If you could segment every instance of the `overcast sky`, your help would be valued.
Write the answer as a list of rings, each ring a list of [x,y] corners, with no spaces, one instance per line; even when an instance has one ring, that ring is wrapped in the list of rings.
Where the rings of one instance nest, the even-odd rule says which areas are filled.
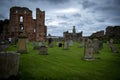
[[[34,13],[32,13],[34,20],[36,17],[36,8],[39,8],[46,13],[45,20],[45,24],[47,27],[47,33],[52,35],[55,36],[63,36],[63,32],[68,30],[70,33],[74,25],[75,27],[76,25],[76,32],[80,32],[83,31],[83,36],[88,36],[97,31],[104,30],[108,26],[120,25],[120,0],[0,0],[0,20],[9,19],[9,9],[14,6],[26,7],[30,9]]]

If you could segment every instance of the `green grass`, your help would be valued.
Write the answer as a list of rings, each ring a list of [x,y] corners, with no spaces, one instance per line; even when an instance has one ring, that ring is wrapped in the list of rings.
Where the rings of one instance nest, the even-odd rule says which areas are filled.
[[[78,43],[74,43],[74,46],[70,47],[69,46],[69,50],[63,50],[63,48],[60,48],[55,46],[52,48],[48,48],[48,55],[39,55],[39,51],[35,50],[33,50],[32,43],[29,42],[28,45],[28,51],[30,51],[26,54],[21,54],[20,59],[19,71],[18,75],[20,79],[21,80],[120,80],[120,53],[116,54],[113,54],[108,47],[107,44],[104,44],[104,48],[100,51],[100,54],[95,54],[94,57],[100,57],[100,59],[98,59],[91,61],[86,61],[82,59],[83,57],[84,52],[84,48],[78,48]],[[11,51],[15,51],[17,50],[16,47],[12,46],[11,46],[6,50]],[[120,49],[120,45],[117,45]]]

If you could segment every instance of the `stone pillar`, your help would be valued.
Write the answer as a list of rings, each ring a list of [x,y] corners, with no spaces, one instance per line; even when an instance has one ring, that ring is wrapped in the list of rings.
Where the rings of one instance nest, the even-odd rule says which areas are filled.
[[[0,80],[3,79],[7,79],[12,76],[17,76],[18,72],[19,64],[19,60],[20,54],[19,53],[11,52],[0,52]]]

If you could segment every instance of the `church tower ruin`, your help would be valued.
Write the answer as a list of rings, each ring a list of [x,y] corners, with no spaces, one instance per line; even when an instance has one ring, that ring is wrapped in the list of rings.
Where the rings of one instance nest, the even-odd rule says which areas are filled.
[[[38,7],[36,10],[36,19],[33,19],[32,15],[32,11],[25,7],[14,7],[10,8],[10,21],[9,28],[10,26],[9,32],[12,38],[13,37],[18,37],[20,33],[24,33],[28,38],[30,41],[39,41],[43,42],[41,41],[46,41],[47,27],[45,25],[45,11],[41,11]]]

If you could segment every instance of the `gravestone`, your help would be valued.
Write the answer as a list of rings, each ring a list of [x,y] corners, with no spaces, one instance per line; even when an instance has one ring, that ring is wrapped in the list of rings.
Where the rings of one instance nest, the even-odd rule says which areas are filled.
[[[0,52],[0,80],[3,79],[7,79],[12,76],[17,76],[18,73],[19,63],[20,54],[19,53],[11,52]]]
[[[67,50],[68,48],[69,50],[68,43],[66,40],[64,43],[63,49]]]
[[[85,61],[87,59],[93,59],[93,47],[92,40],[88,39],[85,43],[84,53],[84,57]]]
[[[97,39],[93,39],[93,53],[99,53],[99,48],[100,50],[99,45],[99,40]]]
[[[32,45],[33,43],[33,49],[35,50],[39,50],[39,46],[38,46],[37,42],[33,42]]]
[[[56,46],[59,46],[59,43],[61,42],[56,42]]]
[[[73,41],[71,40],[69,40],[68,43],[69,46],[73,46]]]
[[[51,49],[53,46],[53,42],[52,44],[53,40],[54,39],[50,38],[48,40],[48,45]]]
[[[40,48],[43,44],[43,42],[39,42],[38,45]]]
[[[103,47],[103,42],[101,41],[99,41],[99,49],[100,51]]]
[[[48,54],[48,48],[46,46],[45,42],[42,42],[41,46],[39,46],[39,52],[40,50],[39,54],[46,55]]]
[[[114,44],[110,43],[109,46],[110,47],[112,52],[114,53],[118,53],[119,52],[117,48]]]
[[[27,45],[26,41],[27,37],[24,35],[22,33],[19,37],[18,42],[18,52],[21,53],[27,53]]]
[[[119,52],[116,46],[113,44],[114,40],[112,39],[110,39],[109,44],[109,46],[112,52],[114,53],[118,53]]]

